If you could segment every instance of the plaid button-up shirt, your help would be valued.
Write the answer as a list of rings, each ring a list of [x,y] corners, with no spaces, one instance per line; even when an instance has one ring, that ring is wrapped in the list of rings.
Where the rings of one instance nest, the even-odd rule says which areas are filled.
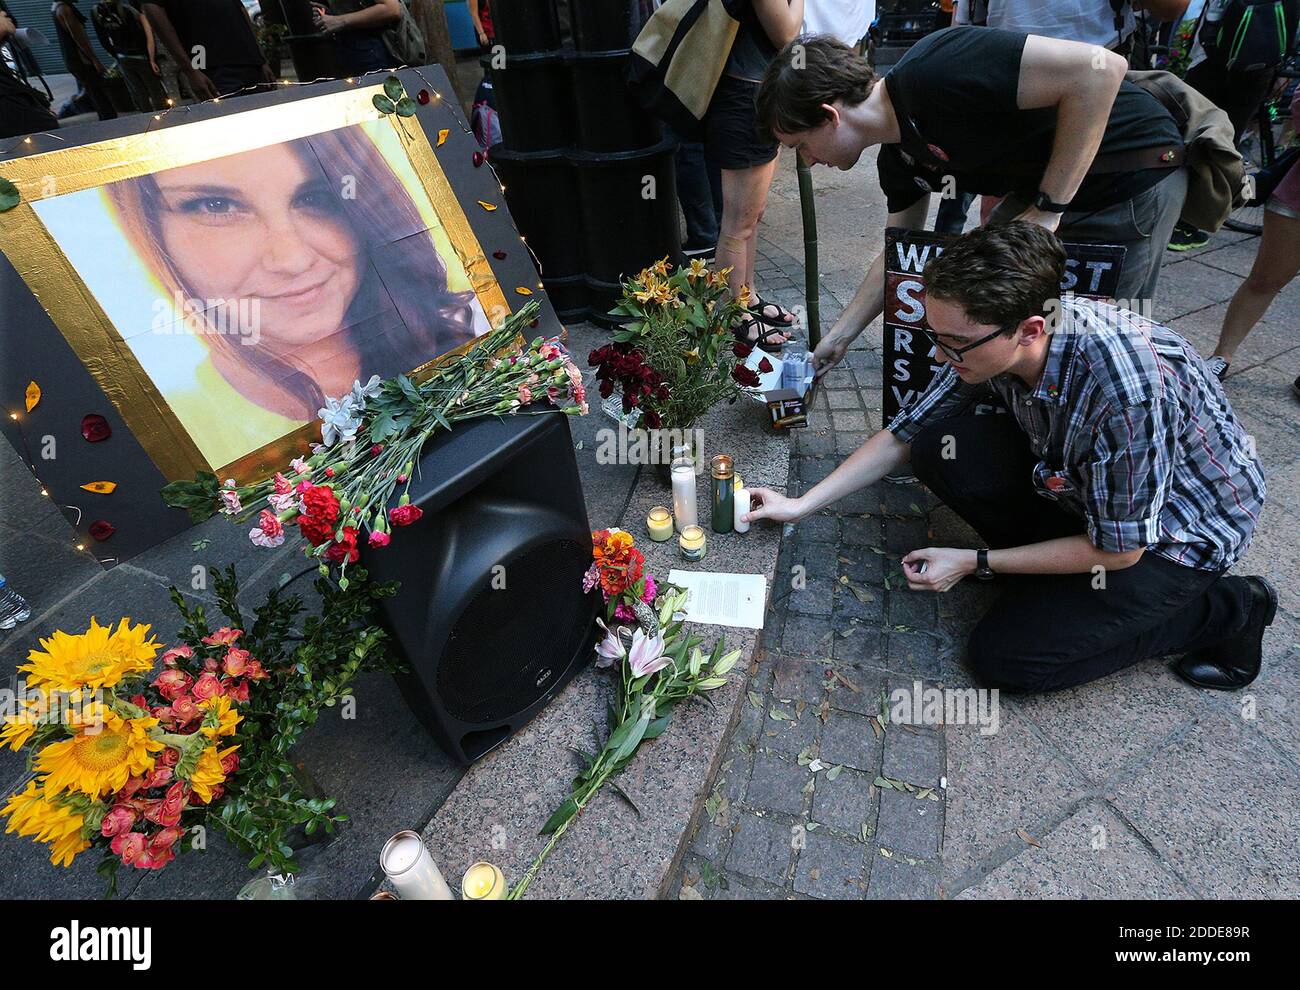
[[[887,428],[909,444],[923,427],[966,411],[973,403],[999,397],[1022,429],[1038,458],[1032,481],[1040,495],[1055,499],[1084,518],[1091,543],[1105,551],[1124,552],[1144,548],[1179,563],[1199,569],[1222,570],[1234,564],[1247,549],[1265,497],[1265,482],[1250,439],[1235,416],[1218,381],[1192,346],[1174,331],[1125,310],[1086,299],[1062,299],[1062,320],[1051,338],[1044,373],[1033,389],[1014,375],[1000,375],[978,386],[965,385],[949,365]]]

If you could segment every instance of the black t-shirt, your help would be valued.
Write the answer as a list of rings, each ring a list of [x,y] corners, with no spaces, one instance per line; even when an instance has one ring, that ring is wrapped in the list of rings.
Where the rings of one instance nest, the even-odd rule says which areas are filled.
[[[249,22],[241,0],[145,0],[163,7],[188,54],[192,57],[194,46],[204,46],[207,67],[261,65],[265,60]]]
[[[1056,129],[1056,108],[1021,109],[1016,106],[1021,59],[1028,34],[973,26],[944,29],[920,40],[883,79],[900,121],[901,143],[882,146],[878,159],[879,180],[891,214],[914,204],[925,192],[942,190],[945,175],[952,175],[961,191],[999,196],[1014,192],[1033,198],[1050,157]],[[1176,122],[1154,96],[1126,80],[1117,94],[1097,155],[1183,144]],[[1155,185],[1173,170],[1155,168],[1086,176],[1071,204],[1072,210],[1096,210],[1123,201]]]
[[[101,43],[108,52],[116,57],[144,58],[148,55],[147,38],[141,20],[142,15],[125,2],[115,4],[100,2],[91,7],[91,19]]]
[[[767,68],[777,53],[777,49],[767,35],[753,7],[751,0],[741,0],[728,5],[739,18],[739,27],[724,69],[725,75],[757,82],[761,81]]]
[[[4,61],[0,58],[0,138],[16,137],[36,132],[55,129],[58,125],[57,120],[42,95],[19,79]]]

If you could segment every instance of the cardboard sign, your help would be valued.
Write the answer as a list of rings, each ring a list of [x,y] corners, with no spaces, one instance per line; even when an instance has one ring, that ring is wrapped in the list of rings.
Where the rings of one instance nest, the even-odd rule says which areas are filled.
[[[923,331],[930,329],[925,315],[924,268],[956,236],[888,227],[886,234],[886,246],[883,363],[883,422],[887,425],[894,416],[924,392],[941,368],[934,360],[935,348]],[[1089,298],[1112,298],[1115,293],[1126,249],[1122,245],[1067,244],[1067,268],[1061,287],[1062,291]]]

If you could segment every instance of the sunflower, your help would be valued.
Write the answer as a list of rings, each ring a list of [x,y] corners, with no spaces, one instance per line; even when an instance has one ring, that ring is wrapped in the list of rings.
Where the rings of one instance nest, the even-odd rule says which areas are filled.
[[[199,708],[205,710],[205,716],[200,730],[203,735],[213,740],[233,734],[242,717],[234,708],[229,697],[221,694],[198,704]],[[215,712],[215,725],[208,724]]]
[[[146,641],[150,625],[129,626],[129,619],[123,618],[115,631],[99,625],[92,616],[89,630],[79,635],[70,635],[58,630],[49,638],[40,640],[44,652],[33,649],[28,656],[28,663],[17,668],[27,673],[28,684],[39,685],[46,690],[72,693],[84,688],[92,690],[114,686],[127,675],[149,672],[160,645],[151,638]]]
[[[145,775],[155,767],[153,754],[165,748],[163,742],[152,738],[149,731],[159,724],[155,718],[124,719],[106,706],[95,704],[76,719],[76,733],[72,738],[48,745],[37,757],[36,769],[46,775],[46,790],[55,794],[64,791],[79,791],[93,798],[120,790],[130,777]]]
[[[40,704],[34,700],[25,700],[20,711],[4,719],[4,723],[0,730],[0,750],[7,746],[16,752],[26,745],[41,723]]]
[[[0,812],[0,816],[9,817],[6,832],[15,832],[20,836],[32,836],[35,840],[48,843],[51,848],[51,864],[68,867],[79,853],[90,847],[91,843],[83,837],[84,816],[46,793],[37,781],[30,781],[23,792],[11,796]]]
[[[224,783],[226,779],[226,774],[222,767],[222,760],[240,748],[236,745],[220,751],[214,746],[207,747],[200,756],[195,769],[189,780],[193,793],[200,801],[206,804],[212,800],[214,788]]]

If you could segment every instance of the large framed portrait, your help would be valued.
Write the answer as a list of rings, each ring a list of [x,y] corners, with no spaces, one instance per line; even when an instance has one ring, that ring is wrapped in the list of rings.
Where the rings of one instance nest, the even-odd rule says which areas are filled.
[[[20,189],[21,203],[0,216],[1,282],[6,304],[0,315],[9,393],[64,343],[146,456],[162,483],[204,471],[236,479],[262,473],[304,449],[327,397],[346,394],[354,381],[421,371],[467,346],[510,313],[505,285],[537,284],[490,169],[471,161],[474,145],[452,100],[430,99],[415,116],[384,115],[373,105],[383,77],[370,84],[332,83],[205,105],[191,112],[94,125],[76,131],[127,130],[74,142],[44,139],[39,152],[0,161],[0,174]],[[401,72],[409,93],[449,86],[439,68]],[[16,304],[25,288],[59,336],[33,331]],[[47,412],[63,404],[57,380],[46,379]],[[487,253],[511,260],[500,282]]]

